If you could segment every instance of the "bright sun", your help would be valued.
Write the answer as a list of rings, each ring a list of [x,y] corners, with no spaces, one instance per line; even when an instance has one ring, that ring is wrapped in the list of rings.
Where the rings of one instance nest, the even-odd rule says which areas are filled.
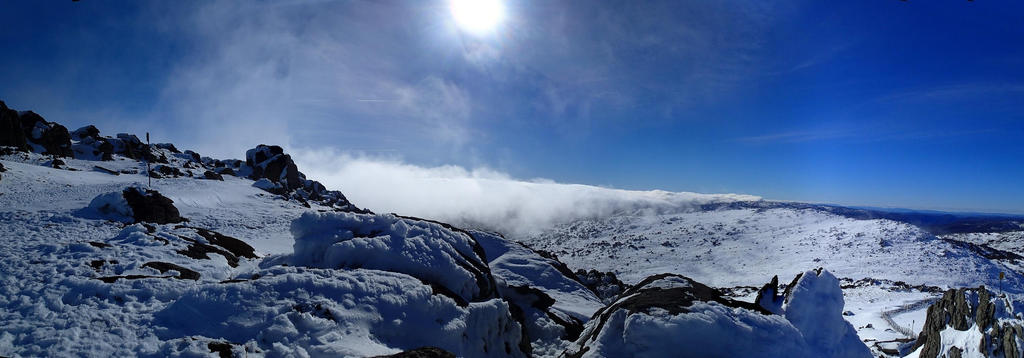
[[[459,27],[466,31],[476,34],[483,34],[489,32],[503,20],[505,15],[505,9],[501,0],[450,0],[450,8],[452,15]]]

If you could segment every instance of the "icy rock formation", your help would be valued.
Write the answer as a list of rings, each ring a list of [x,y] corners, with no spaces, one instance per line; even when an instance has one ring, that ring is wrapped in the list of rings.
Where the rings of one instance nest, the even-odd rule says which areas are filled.
[[[909,357],[995,357],[1018,358],[1024,356],[1024,331],[1020,314],[1015,312],[1019,310],[1020,303],[1001,298],[982,286],[976,289],[972,288],[949,289],[942,298],[928,308],[926,321],[923,329],[914,345],[915,350]]]
[[[295,265],[325,268],[362,268],[383,270],[408,274],[429,284],[459,302],[473,302],[497,297],[496,284],[487,265],[483,249],[469,233],[444,224],[408,217],[337,212],[321,213],[307,212],[291,223],[291,233],[295,239],[293,261]]]
[[[745,356],[774,357],[871,357],[870,351],[858,338],[852,326],[842,318],[843,300],[838,280],[826,271],[808,271],[800,276],[787,296],[783,314],[775,314],[757,304],[735,301],[722,296],[718,291],[680,275],[664,274],[648,277],[622,294],[615,302],[597,312],[576,344],[577,348],[567,352],[568,357],[674,357],[681,356],[722,357]]]

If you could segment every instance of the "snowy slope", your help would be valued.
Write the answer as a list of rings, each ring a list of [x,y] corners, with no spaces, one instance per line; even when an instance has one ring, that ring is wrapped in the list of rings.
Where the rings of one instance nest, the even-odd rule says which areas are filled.
[[[961,287],[984,283],[998,285],[998,271],[1010,272],[1005,284],[1018,292],[1022,292],[1024,277],[1014,272],[1018,265],[1008,261],[991,260],[963,246],[939,239],[913,226],[888,220],[857,220],[809,209],[771,209],[734,209],[650,215],[623,215],[595,220],[581,220],[523,240],[530,246],[555,253],[572,268],[590,268],[615,272],[626,282],[636,282],[649,275],[667,272],[684,273],[699,281],[722,287],[759,285],[774,273],[797,273],[808,267],[826,267],[837,276],[854,279],[873,278],[936,286]]]

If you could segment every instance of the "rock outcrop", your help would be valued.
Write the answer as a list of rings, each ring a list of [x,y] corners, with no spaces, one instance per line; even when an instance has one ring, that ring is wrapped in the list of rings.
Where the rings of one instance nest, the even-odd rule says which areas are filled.
[[[0,100],[0,146],[10,146],[22,151],[29,151],[62,157],[72,157],[71,136],[67,129],[62,125],[47,121],[37,114],[31,111],[18,112],[9,108]]]
[[[1018,346],[1017,341],[1024,341],[1024,331],[1021,318],[1014,313],[1012,306],[1008,300],[997,296],[982,286],[978,288],[948,289],[941,299],[929,306],[924,326],[913,347],[922,358],[957,357],[966,354],[980,354],[986,357],[995,357],[1018,358],[1024,356],[1024,347]],[[951,330],[967,332],[973,330],[980,333],[980,341],[968,341],[965,346],[958,346],[959,342],[942,342],[942,331]]]
[[[369,213],[368,210],[361,209],[350,203],[344,195],[338,191],[329,190],[322,184],[316,181],[308,180],[304,174],[300,172],[291,157],[279,146],[261,144],[246,152],[245,167],[237,166],[241,172],[249,171],[248,177],[256,181],[253,186],[274,194],[280,195],[303,202],[314,201],[326,206],[330,206],[342,211]],[[232,172],[220,172],[218,173],[234,175],[236,171],[228,168]],[[215,163],[215,167],[225,166],[225,162]]]

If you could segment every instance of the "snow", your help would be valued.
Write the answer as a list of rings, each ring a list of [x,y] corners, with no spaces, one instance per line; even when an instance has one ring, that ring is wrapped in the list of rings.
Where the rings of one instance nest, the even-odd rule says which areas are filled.
[[[489,265],[494,276],[501,279],[509,286],[528,286],[539,289],[555,299],[554,308],[570,314],[582,320],[586,320],[604,305],[596,295],[577,281],[559,272],[551,260],[543,257],[523,245],[507,240],[499,235],[483,232],[473,231],[473,235],[484,249],[489,260]]]
[[[819,274],[813,271],[805,271],[787,296],[784,308],[784,317],[800,331],[810,350],[822,356],[837,357],[863,357],[871,355],[869,350],[860,340],[855,329],[842,315],[845,304],[838,279],[825,269]]]
[[[411,276],[397,273],[363,269],[345,271],[288,267],[277,267],[258,272],[261,278],[250,282],[218,285],[189,292],[153,316],[154,323],[162,327],[156,331],[157,336],[166,340],[195,336],[209,337],[234,342],[247,342],[276,355],[344,356],[365,356],[390,354],[427,345],[439,347],[466,356],[493,357],[517,356],[516,352],[508,353],[503,349],[518,345],[518,324],[513,321],[505,304],[497,299],[474,303],[462,308],[449,298],[433,294],[430,288]],[[412,332],[430,332],[430,334],[409,334]]]
[[[814,267],[826,267],[837,276],[851,279],[872,278],[943,287],[987,286],[999,287],[998,272],[1005,272],[1007,292],[1024,292],[1024,279],[1017,264],[1009,260],[990,260],[965,246],[937,238],[911,225],[887,220],[857,220],[809,209],[774,208],[770,209],[732,209],[654,214],[627,214],[598,219],[582,220],[560,226],[543,234],[522,238],[523,242],[535,248],[552,252],[573,269],[582,268],[614,272],[625,282],[634,283],[647,276],[665,272],[678,272],[710,285],[719,287],[760,286],[765,282],[764,272],[792,275]]]
[[[103,194],[101,194],[92,200],[86,208],[99,216],[112,220],[126,223],[130,223],[134,222],[133,211],[124,198],[121,191],[117,191]]]

